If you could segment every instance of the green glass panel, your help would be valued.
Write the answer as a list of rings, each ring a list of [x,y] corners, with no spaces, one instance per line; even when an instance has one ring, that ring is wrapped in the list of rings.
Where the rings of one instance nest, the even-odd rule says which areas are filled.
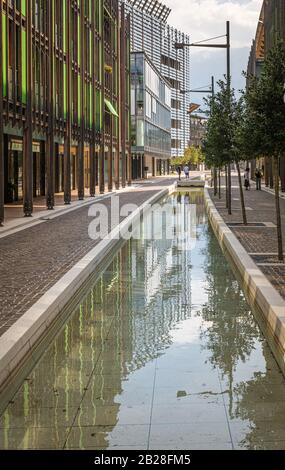
[[[66,34],[66,29],[67,23],[66,0],[63,0],[63,50],[65,54],[67,49],[67,44],[66,39],[67,41]]]
[[[26,16],[26,0],[21,0],[21,12],[23,16]]]
[[[113,115],[117,117],[119,117],[117,113],[117,112],[112,104],[109,100],[105,99],[105,104],[109,112]]]
[[[7,96],[7,30],[6,15],[2,13],[2,55],[3,55],[2,59],[2,63],[3,83],[3,96]]]
[[[63,67],[64,79],[63,89],[64,95],[64,117],[66,120],[67,116],[67,67],[65,63],[64,63]]]
[[[100,91],[96,90],[95,113],[95,127],[97,131],[100,131],[102,127],[102,122],[101,103],[101,95]]]
[[[27,53],[26,36],[27,34],[25,30],[22,30],[22,102],[25,103],[27,102]]]
[[[78,15],[78,65],[80,65],[80,55],[81,51],[80,50],[81,46],[80,35],[80,15]]]
[[[89,71],[92,76],[92,61],[93,47],[92,34],[91,29],[89,33],[90,37],[89,51]]]
[[[92,86],[93,85],[89,84],[89,95],[90,111],[90,128],[92,128],[93,120],[93,116],[92,99]]]
[[[81,77],[82,76],[78,75],[78,122],[81,123]]]

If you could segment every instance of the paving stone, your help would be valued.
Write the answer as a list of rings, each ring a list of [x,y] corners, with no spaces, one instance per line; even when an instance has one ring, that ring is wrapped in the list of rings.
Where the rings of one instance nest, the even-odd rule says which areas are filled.
[[[34,226],[0,239],[0,337],[11,326],[51,287],[65,274],[99,242],[89,239],[88,228],[92,218],[88,217],[89,205]],[[142,187],[119,193],[120,207],[128,202],[140,206],[147,200],[159,192],[164,186],[168,186],[173,183],[173,179],[164,179],[154,184],[144,183]],[[110,215],[111,202],[108,198],[100,201],[108,210]]]

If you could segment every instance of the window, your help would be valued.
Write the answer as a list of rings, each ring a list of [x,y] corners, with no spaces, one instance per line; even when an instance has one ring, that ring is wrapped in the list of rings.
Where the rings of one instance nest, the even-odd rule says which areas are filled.
[[[152,113],[155,114],[156,114],[157,110],[157,104],[156,99],[152,97]]]
[[[173,99],[171,101],[171,107],[175,109],[180,110],[181,108],[181,102],[179,100]]]
[[[157,74],[155,72],[146,61],[145,66],[145,78],[146,86],[157,96],[159,96],[159,78]]]
[[[152,116],[152,99],[151,95],[147,92],[146,93],[146,116],[149,118],[153,117]]]
[[[181,129],[181,122],[180,120],[172,119],[171,122],[171,127],[174,129]]]
[[[165,104],[170,107],[171,107],[171,90],[166,84],[165,86]]]
[[[144,145],[144,121],[139,119],[137,121],[137,134],[136,145],[140,147],[143,147]]]
[[[161,63],[164,65],[172,68],[179,71],[181,70],[181,66],[180,62],[172,58],[162,54],[161,57]]]
[[[171,142],[171,147],[177,149],[181,149],[181,141],[177,139],[172,139]]]
[[[175,89],[180,90],[181,85],[180,81],[178,81],[174,79],[164,76],[164,77],[167,83],[168,82],[171,86],[171,87]]]

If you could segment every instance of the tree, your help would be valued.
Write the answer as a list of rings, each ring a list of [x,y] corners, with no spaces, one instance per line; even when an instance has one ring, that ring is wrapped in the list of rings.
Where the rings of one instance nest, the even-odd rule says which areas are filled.
[[[191,163],[192,165],[197,166],[202,163],[204,162],[204,155],[202,150],[201,147],[198,147],[192,146],[185,149],[184,153],[184,157],[183,157],[187,163]]]
[[[243,98],[237,100],[235,96],[235,89],[228,89],[226,82],[222,81],[218,83],[219,87],[218,93],[210,100],[211,112],[208,124],[206,138],[204,142],[204,150],[206,157],[206,162],[209,166],[221,168],[223,165],[227,166],[234,161],[237,167],[242,215],[244,225],[247,225],[247,220],[242,182],[239,162],[248,158],[245,149],[243,123],[245,115],[245,107]],[[227,192],[229,215],[231,212],[231,205],[230,201],[231,197],[230,176],[229,174]],[[220,177],[219,179],[219,188],[220,186]]]
[[[249,85],[245,94],[246,110],[246,119],[244,123],[244,135],[248,137],[248,144],[247,153],[251,152],[252,156],[256,156],[265,155],[273,160],[275,195],[278,247],[278,254],[279,260],[284,261],[281,218],[280,210],[279,187],[280,183],[279,179],[279,160],[284,150],[285,134],[285,112],[284,93],[285,71],[285,52],[284,45],[278,38],[266,57],[261,75],[258,79],[249,76]]]
[[[238,178],[240,193],[240,199],[241,203],[242,215],[244,225],[247,225],[247,219],[243,189],[241,174],[240,169],[240,161],[243,160],[243,161],[248,159],[248,154],[247,156],[246,149],[247,141],[245,140],[246,136],[244,133],[244,123],[246,111],[245,110],[244,100],[243,97],[236,101],[234,100],[232,104],[233,122],[233,153],[236,164],[238,174]]]

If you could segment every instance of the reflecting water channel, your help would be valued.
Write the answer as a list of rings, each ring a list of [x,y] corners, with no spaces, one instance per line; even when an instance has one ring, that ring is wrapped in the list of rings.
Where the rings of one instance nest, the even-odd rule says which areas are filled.
[[[80,303],[31,373],[27,377],[1,417],[0,449],[44,449],[48,448],[89,449],[285,449],[285,381],[276,363],[226,259],[223,255],[208,223],[205,211],[203,192],[194,190],[189,193],[180,193],[170,197],[170,202],[176,209],[183,205],[196,204],[197,224],[197,241],[192,250],[185,250],[173,241],[140,239],[127,242],[119,250],[98,280],[82,298]]]

